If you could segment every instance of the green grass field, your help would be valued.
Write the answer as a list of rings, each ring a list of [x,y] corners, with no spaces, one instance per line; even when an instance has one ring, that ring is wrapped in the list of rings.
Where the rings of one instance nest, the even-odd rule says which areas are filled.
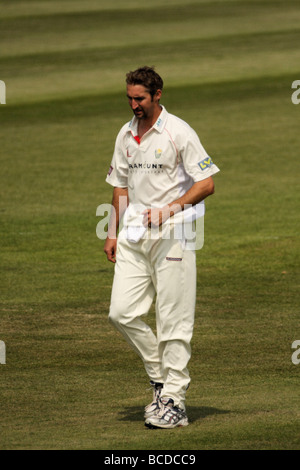
[[[0,339],[7,345],[6,365],[0,365],[0,449],[96,449],[117,450],[300,449],[299,377],[300,365],[292,364],[292,342],[300,339],[299,318],[299,137],[300,107],[291,102],[293,80],[300,80],[300,4],[293,0],[147,1],[12,0],[0,2],[0,79],[6,83],[6,105],[0,105],[1,163],[1,296]],[[113,271],[103,252],[103,242],[96,237],[96,207],[111,200],[111,188],[105,182],[117,131],[132,116],[125,97],[125,72],[142,65],[154,65],[165,81],[163,103],[169,111],[187,121],[198,133],[203,144],[221,171],[215,178],[216,193],[208,199],[205,221],[205,244],[197,253],[198,289],[192,360],[189,366],[192,382],[186,398],[190,427],[163,432],[144,428],[143,409],[152,396],[142,364],[107,320]],[[154,307],[149,314],[149,323],[154,326]]]

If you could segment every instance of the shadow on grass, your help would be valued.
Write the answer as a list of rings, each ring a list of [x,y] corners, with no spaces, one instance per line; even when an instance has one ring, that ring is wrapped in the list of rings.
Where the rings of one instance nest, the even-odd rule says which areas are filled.
[[[227,414],[231,412],[228,410],[223,410],[211,407],[205,407],[187,406],[187,413],[190,423],[192,423],[205,418],[212,415],[223,414]],[[144,421],[143,411],[142,407],[134,406],[132,407],[128,407],[123,409],[120,413],[120,421],[133,421],[131,422],[140,421]]]

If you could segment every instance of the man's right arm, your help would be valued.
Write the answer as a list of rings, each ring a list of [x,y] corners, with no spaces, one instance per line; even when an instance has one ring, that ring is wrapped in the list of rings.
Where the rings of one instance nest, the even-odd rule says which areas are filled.
[[[120,221],[128,205],[128,188],[122,188],[114,187],[112,204],[113,208],[110,218],[108,227],[108,231],[107,236],[104,247],[104,251],[106,254],[108,260],[114,263],[116,262],[117,237],[117,233]]]

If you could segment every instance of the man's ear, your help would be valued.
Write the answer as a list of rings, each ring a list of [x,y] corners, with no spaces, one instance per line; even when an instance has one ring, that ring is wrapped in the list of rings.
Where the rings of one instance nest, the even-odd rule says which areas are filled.
[[[156,102],[160,102],[159,101],[162,95],[162,90],[158,89],[155,94],[154,97]]]

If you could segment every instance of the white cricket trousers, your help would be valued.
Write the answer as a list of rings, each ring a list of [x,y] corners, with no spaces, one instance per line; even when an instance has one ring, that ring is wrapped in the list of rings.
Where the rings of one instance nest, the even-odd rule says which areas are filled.
[[[194,251],[184,249],[182,240],[176,240],[171,229],[171,239],[163,238],[162,233],[159,239],[143,239],[136,243],[129,242],[126,238],[119,236],[117,247],[115,270],[112,292],[109,319],[121,333],[142,359],[150,380],[164,384],[161,397],[173,398],[175,406],[185,409],[185,396],[190,380],[189,372],[187,366],[191,356],[191,348],[190,344],[193,332],[196,292],[196,264]],[[156,335],[142,319],[148,312],[156,295]]]

